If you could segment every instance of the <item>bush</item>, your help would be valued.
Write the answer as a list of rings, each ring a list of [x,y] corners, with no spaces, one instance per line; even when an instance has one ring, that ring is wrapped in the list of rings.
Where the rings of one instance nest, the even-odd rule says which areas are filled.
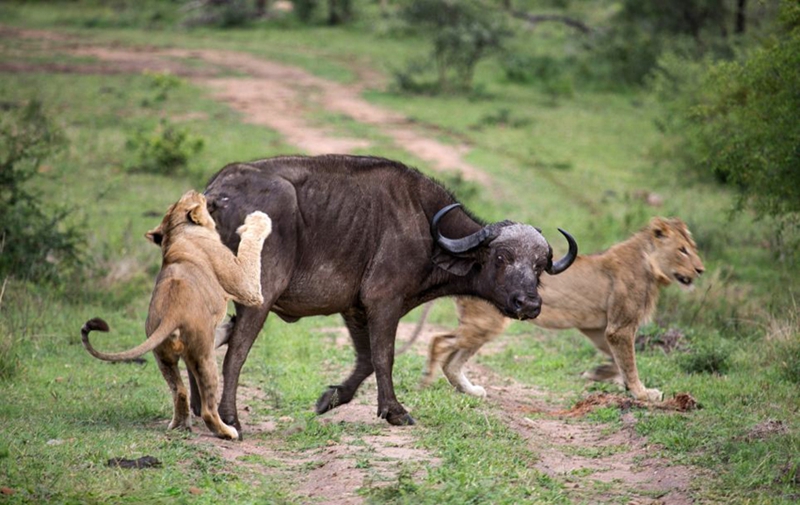
[[[718,374],[723,375],[729,370],[731,353],[730,344],[718,337],[706,339],[700,342],[693,342],[689,352],[680,356],[678,362],[680,366],[685,372],[690,374],[701,373]]]
[[[683,64],[679,58],[669,57],[661,67],[661,76],[654,80],[654,88],[668,111],[661,127],[678,138],[674,149],[691,168],[702,174],[713,174],[718,181],[734,186],[739,195],[737,209],[753,209],[759,217],[771,216],[778,218],[778,225],[796,227],[800,218],[800,123],[797,119],[797,112],[800,108],[800,33],[800,11],[795,2],[786,1],[783,5],[783,30],[761,47],[738,61],[721,62],[698,68]]]
[[[84,235],[77,227],[66,224],[66,219],[70,212],[64,208],[49,208],[43,204],[41,195],[33,183],[43,176],[39,170],[42,162],[65,144],[65,139],[62,133],[45,114],[39,101],[32,100],[24,104],[7,104],[0,120],[0,217],[0,279],[11,276],[36,281],[54,281],[63,277],[72,267],[80,264],[80,248],[84,241]]]
[[[209,26],[221,28],[236,28],[245,26],[250,24],[255,15],[255,11],[251,6],[249,0],[203,0],[189,6],[194,11],[186,17],[184,23],[189,26]]]
[[[139,130],[127,141],[126,146],[133,154],[134,160],[129,166],[129,170],[166,175],[175,175],[185,170],[191,158],[202,150],[204,146],[203,139],[193,136],[186,130],[171,124],[166,120],[162,119],[153,131],[147,131]]]
[[[778,346],[778,354],[780,360],[778,364],[781,375],[787,380],[796,384],[800,385],[800,338],[796,336],[794,340],[783,343]]]
[[[437,88],[439,92],[471,90],[475,68],[479,61],[502,48],[504,41],[512,34],[505,25],[504,18],[488,9],[480,2],[476,0],[410,0],[402,8],[401,15],[410,26],[421,31],[431,39],[433,45],[432,58],[437,74]]]
[[[565,64],[550,56],[531,56],[513,53],[506,56],[502,63],[505,74],[508,80],[512,82],[537,85],[547,94],[553,98],[564,97],[571,97],[574,93],[573,76],[567,71]]]

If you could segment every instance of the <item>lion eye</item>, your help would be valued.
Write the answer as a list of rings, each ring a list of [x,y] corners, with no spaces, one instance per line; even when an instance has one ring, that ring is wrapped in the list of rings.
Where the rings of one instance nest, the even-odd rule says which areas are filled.
[[[683,246],[681,247],[680,247],[679,251],[683,254],[688,256],[688,251],[685,246],[684,248]]]

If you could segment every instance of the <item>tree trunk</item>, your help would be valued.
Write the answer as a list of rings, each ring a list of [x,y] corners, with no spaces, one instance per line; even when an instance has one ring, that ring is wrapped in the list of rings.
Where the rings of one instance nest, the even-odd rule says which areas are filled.
[[[746,29],[746,0],[737,0],[736,20],[735,29],[735,34],[744,34]]]

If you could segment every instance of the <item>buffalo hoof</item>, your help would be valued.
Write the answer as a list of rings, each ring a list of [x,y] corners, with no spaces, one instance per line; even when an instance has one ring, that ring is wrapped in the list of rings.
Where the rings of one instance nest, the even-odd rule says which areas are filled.
[[[378,412],[378,417],[385,419],[392,425],[397,426],[408,426],[416,424],[414,420],[408,413],[403,410],[399,412],[390,412],[388,408],[384,408]]]
[[[340,394],[341,386],[332,385],[319,397],[316,403],[315,410],[316,414],[322,414],[337,407],[343,403]]]

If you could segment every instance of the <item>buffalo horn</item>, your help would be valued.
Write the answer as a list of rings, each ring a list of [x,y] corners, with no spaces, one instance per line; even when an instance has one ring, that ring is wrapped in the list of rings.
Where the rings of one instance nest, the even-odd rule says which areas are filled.
[[[562,258],[555,262],[546,270],[548,274],[555,275],[560,273],[567,269],[575,260],[578,253],[578,249],[576,241],[569,233],[558,227],[559,232],[567,239],[569,245],[569,249],[566,255]]]
[[[431,220],[431,233],[436,239],[438,245],[449,252],[456,254],[462,253],[471,250],[479,245],[492,233],[485,227],[478,231],[465,237],[457,239],[451,239],[443,236],[438,229],[438,223],[445,214],[456,207],[460,207],[461,203],[455,203],[447,206],[438,211]]]

